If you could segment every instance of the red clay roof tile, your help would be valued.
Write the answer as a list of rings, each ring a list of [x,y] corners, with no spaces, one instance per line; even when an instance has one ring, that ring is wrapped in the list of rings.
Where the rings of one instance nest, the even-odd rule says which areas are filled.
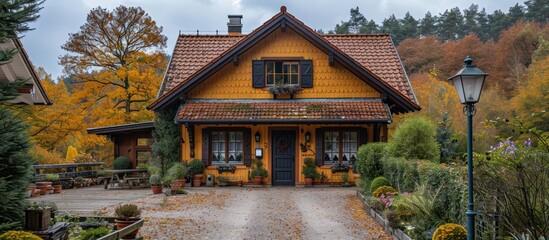
[[[391,117],[387,106],[379,100],[367,99],[332,99],[328,100],[250,100],[244,101],[240,100],[191,100],[186,102],[179,110],[175,121],[188,122],[204,122],[211,121],[222,122],[227,121],[234,122],[269,121],[284,120],[288,122],[293,120],[298,121],[328,121],[332,120],[340,122],[351,121],[390,121]]]
[[[320,35],[325,39],[357,62],[365,68],[369,70],[412,101],[416,102],[400,61],[391,39],[387,34],[380,34],[378,35]],[[247,36],[207,35],[180,35],[175,47],[170,65],[165,80],[162,94],[166,93],[181,83],[187,81],[189,77]]]

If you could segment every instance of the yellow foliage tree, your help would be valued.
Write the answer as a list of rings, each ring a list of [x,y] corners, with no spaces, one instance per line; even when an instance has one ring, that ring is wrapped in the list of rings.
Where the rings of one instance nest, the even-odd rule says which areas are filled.
[[[65,160],[67,163],[72,162],[74,162],[74,160],[78,155],[77,149],[75,147],[71,146],[70,145],[67,149],[66,157]]]

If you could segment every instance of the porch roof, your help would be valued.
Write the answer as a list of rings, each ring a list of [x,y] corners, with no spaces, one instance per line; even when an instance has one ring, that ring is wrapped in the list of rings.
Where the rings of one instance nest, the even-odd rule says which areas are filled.
[[[184,124],[203,123],[319,123],[358,123],[379,122],[390,123],[392,118],[388,106],[379,99],[299,99],[295,100],[189,100],[181,105],[176,116],[176,122]]]

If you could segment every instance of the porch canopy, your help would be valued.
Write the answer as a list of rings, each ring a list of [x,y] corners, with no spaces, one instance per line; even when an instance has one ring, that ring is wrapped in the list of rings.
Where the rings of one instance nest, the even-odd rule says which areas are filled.
[[[379,99],[304,99],[272,100],[268,99],[262,100],[216,100],[189,100],[182,104],[179,109],[175,120],[177,123],[186,124],[211,123],[335,123],[339,124],[348,123],[391,123],[391,114],[388,106]]]

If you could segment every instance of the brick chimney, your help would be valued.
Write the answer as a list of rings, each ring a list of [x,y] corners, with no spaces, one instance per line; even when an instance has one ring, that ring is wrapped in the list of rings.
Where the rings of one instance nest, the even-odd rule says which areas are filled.
[[[229,21],[227,24],[228,28],[228,35],[241,35],[242,33],[242,26],[241,19],[244,17],[241,15],[228,15]]]

